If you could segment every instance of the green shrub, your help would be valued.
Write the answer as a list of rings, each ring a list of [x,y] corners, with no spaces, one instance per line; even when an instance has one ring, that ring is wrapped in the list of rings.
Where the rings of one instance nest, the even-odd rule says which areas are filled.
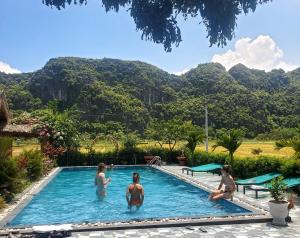
[[[12,139],[8,138],[0,138],[0,193],[1,197],[0,198],[3,199],[8,202],[12,200],[14,196],[14,194],[20,192],[26,186],[26,182],[24,178],[23,179],[24,174],[18,167],[17,161],[15,159],[11,158],[10,159],[11,151],[11,147]],[[1,203],[2,205],[2,201],[0,201]]]
[[[144,152],[142,149],[136,148],[133,150],[129,150],[125,148],[123,149],[121,149],[119,153],[119,157],[117,161],[116,159],[114,162],[116,164],[127,164],[131,165],[138,164],[142,164],[144,160],[143,158],[144,156]]]
[[[61,155],[57,157],[56,161],[58,166],[95,166],[102,162],[108,164],[126,164],[130,165],[137,164],[145,164],[144,157],[147,154],[160,156],[161,158],[169,163],[173,163],[177,162],[175,158],[181,154],[181,150],[175,150],[171,151],[165,148],[161,149],[156,147],[151,147],[146,149],[148,151],[138,148],[133,149],[135,150],[129,150],[125,148],[121,149],[118,155],[118,160],[116,157],[114,152],[98,153],[92,152],[94,153],[82,153],[78,151],[68,151]]]
[[[127,151],[133,151],[135,150],[138,143],[138,136],[134,133],[129,133],[124,137],[123,146],[124,144],[124,149]]]
[[[285,200],[285,197],[286,185],[283,181],[283,177],[282,176],[272,179],[270,188],[269,189],[271,196],[276,202],[283,201]]]
[[[1,137],[0,140],[0,157],[2,158],[6,158],[10,157],[11,153],[12,139],[10,138],[5,137]]]
[[[19,161],[26,161],[27,163],[25,168],[26,170],[26,174],[27,178],[31,181],[34,181],[40,178],[43,174],[43,157],[39,150],[30,150],[28,151],[24,151],[19,155],[18,160]]]
[[[114,152],[102,153],[92,153],[86,154],[75,151],[70,151],[65,153],[57,158],[57,162],[58,166],[83,166],[81,165],[95,166],[102,162],[108,164],[126,164],[130,165],[135,164],[145,164],[144,157],[146,155],[156,155],[161,157],[161,158],[169,163],[177,163],[176,157],[182,154],[182,150],[175,150],[171,151],[165,148],[149,147],[146,149],[141,149],[137,148],[130,151],[124,148],[119,151],[119,158],[116,160]],[[233,169],[234,176],[242,179],[257,176],[271,172],[281,172],[285,177],[296,176],[300,176],[300,161],[293,158],[281,158],[266,156],[258,156],[256,157],[247,158],[236,157]],[[194,154],[194,159],[192,162],[191,153],[186,150],[183,152],[187,158],[188,166],[196,166],[211,163],[216,163],[225,164],[228,160],[228,155],[224,154],[210,153],[196,151]]]
[[[256,157],[242,157],[244,158],[239,157],[235,157],[235,161],[233,171],[234,176],[242,179],[261,175],[266,173],[273,172],[278,172],[282,173],[285,177],[298,176],[300,175],[300,161],[294,158],[282,158],[267,156],[258,156]],[[228,156],[224,154],[209,153],[203,152],[196,152],[195,155],[194,162],[193,166],[203,165],[209,163],[215,163],[226,164]],[[191,157],[186,155],[188,159],[188,165],[192,167]]]
[[[176,158],[182,154],[182,150],[174,149],[171,152],[169,149],[165,148],[153,147],[151,147],[147,149],[149,155],[150,154],[155,156],[159,156],[163,159],[162,160],[167,162],[168,163],[176,163],[178,162]],[[145,151],[143,151],[143,156],[145,155]],[[142,159],[142,160],[144,164],[144,159]]]
[[[299,159],[291,158],[285,158],[287,159],[282,159],[282,163],[279,170],[282,173],[284,177],[299,176],[300,174],[300,163]]]
[[[6,203],[3,197],[1,195],[0,197],[0,210],[6,207]]]
[[[57,157],[56,162],[58,166],[95,166],[102,162],[105,163],[114,163],[113,152],[103,153],[82,153],[78,151],[68,151]]]
[[[22,188],[22,184],[19,171],[15,160],[8,158],[0,158],[0,185],[1,183],[0,189],[0,193],[2,196],[6,201],[10,201],[12,198],[14,193],[20,192]]]
[[[228,155],[222,154],[214,153],[198,152],[198,151],[194,153],[194,166],[210,163],[217,163],[224,164],[227,159],[228,159]],[[192,163],[191,158],[188,158],[188,165],[190,166]]]

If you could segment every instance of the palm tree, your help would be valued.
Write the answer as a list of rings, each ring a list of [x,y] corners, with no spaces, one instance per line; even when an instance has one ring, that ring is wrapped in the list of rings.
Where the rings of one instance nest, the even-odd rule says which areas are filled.
[[[187,142],[188,142],[186,146],[191,152],[192,154],[192,166],[194,163],[194,152],[196,147],[198,143],[202,143],[204,140],[204,136],[205,138],[203,131],[200,127],[191,124],[187,127],[189,127],[187,131],[186,138]]]
[[[289,147],[293,149],[295,153],[296,158],[300,158],[300,137],[294,137],[290,139],[281,139],[281,140],[276,142],[275,145],[277,146],[275,147],[278,151],[279,150],[283,148]]]
[[[229,164],[233,167],[234,160],[234,156],[233,156],[235,152],[239,147],[242,143],[242,133],[241,131],[236,129],[232,129],[227,132],[224,132],[218,135],[217,138],[216,144],[212,146],[213,150],[213,152],[216,148],[221,146],[222,147],[226,149],[229,153],[229,160],[230,158]]]

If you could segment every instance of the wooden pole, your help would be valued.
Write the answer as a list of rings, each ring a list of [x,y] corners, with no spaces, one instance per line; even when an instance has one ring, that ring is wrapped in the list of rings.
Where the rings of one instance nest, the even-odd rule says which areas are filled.
[[[208,152],[208,116],[207,103],[205,106],[205,134],[206,138],[205,142],[206,152]]]

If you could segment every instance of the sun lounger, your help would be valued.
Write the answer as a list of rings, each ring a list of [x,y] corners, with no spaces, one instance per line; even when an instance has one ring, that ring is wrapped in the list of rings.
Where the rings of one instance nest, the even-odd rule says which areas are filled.
[[[196,172],[208,172],[215,171],[222,168],[223,166],[223,165],[215,163],[209,163],[211,164],[207,164],[199,166],[188,168],[189,167],[185,168],[182,168],[182,172],[183,174],[186,169],[187,173],[188,175],[190,171],[191,172],[193,177],[193,173]]]
[[[270,173],[255,177],[243,180],[239,180],[235,181],[235,182],[237,186],[237,190],[238,192],[238,187],[239,185],[243,185],[243,192],[245,195],[245,190],[247,186],[254,185],[258,185],[263,184],[281,175],[282,174],[278,173],[272,172],[274,173]]]
[[[268,183],[257,186],[258,185],[252,185],[247,188],[255,191],[255,197],[258,198],[258,191],[269,191],[270,187],[271,187],[271,183]],[[282,181],[286,184],[287,189],[298,186],[300,186],[300,178],[287,178]]]

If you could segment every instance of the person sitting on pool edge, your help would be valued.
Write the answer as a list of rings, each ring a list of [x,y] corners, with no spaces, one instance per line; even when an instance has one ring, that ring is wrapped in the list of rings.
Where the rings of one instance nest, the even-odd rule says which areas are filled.
[[[100,163],[98,166],[97,173],[95,177],[95,184],[97,187],[97,188],[96,192],[98,196],[102,197],[106,196],[106,188],[108,184],[111,180],[111,178],[106,179],[105,176],[106,165],[104,163]]]
[[[222,169],[221,170],[222,178],[220,182],[220,184],[217,190],[214,190],[210,196],[209,197],[210,200],[214,200],[215,201],[223,198],[225,199],[229,199],[229,197],[232,201],[234,192],[236,190],[236,186],[234,181],[231,175],[231,167],[228,165],[224,165]],[[222,190],[222,186],[225,185],[225,190],[226,191]]]
[[[133,173],[133,183],[128,186],[126,193],[126,199],[128,204],[128,208],[131,209],[134,205],[136,208],[140,208],[143,204],[144,198],[144,190],[142,185],[140,183],[139,185],[140,175],[137,173]]]

